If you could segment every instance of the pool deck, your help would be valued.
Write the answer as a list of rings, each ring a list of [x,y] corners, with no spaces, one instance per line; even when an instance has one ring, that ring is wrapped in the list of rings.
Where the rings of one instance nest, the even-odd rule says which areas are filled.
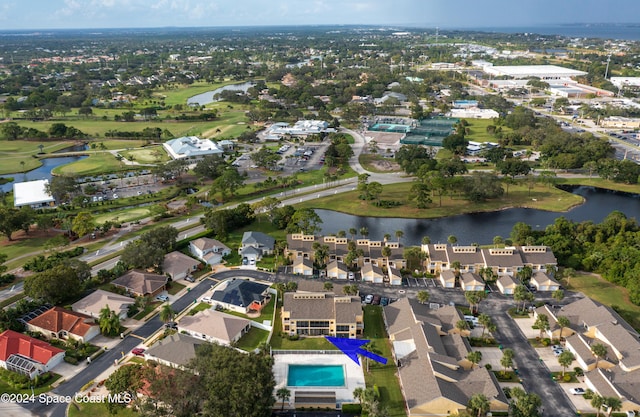
[[[273,370],[276,383],[274,394],[280,388],[285,387],[290,390],[291,394],[288,405],[293,406],[296,391],[297,392],[304,391],[311,392],[326,391],[335,392],[337,403],[354,402],[353,393],[355,388],[366,388],[365,383],[363,369],[345,355],[341,354],[276,354],[274,357],[274,363]],[[342,365],[345,373],[345,386],[341,387],[319,387],[315,386],[303,387],[287,386],[288,364],[310,365]]]

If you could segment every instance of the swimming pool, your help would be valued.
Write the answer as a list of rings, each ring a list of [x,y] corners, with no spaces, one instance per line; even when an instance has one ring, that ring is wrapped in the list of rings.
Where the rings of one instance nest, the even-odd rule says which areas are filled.
[[[288,367],[287,386],[310,387],[341,387],[345,385],[345,377],[343,365],[302,365],[290,364]]]

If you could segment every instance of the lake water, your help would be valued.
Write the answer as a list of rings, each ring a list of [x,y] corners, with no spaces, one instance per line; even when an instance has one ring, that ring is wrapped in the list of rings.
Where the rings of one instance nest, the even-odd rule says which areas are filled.
[[[56,167],[80,160],[85,158],[88,156],[69,156],[65,157],[60,157],[46,158],[41,160],[43,165],[35,169],[25,173],[4,174],[2,178],[13,177],[14,181],[0,185],[0,189],[5,192],[12,191],[14,182],[21,182],[34,180],[51,179],[51,171]]]
[[[495,212],[467,214],[435,219],[374,218],[349,215],[328,210],[315,210],[323,221],[321,234],[336,233],[341,230],[347,231],[351,228],[367,227],[369,231],[369,238],[382,241],[384,234],[389,233],[395,240],[395,230],[402,230],[404,235],[401,241],[406,245],[420,245],[423,236],[429,236],[432,242],[446,243],[448,236],[453,235],[457,237],[458,243],[464,245],[473,243],[491,244],[495,236],[509,237],[512,228],[518,221],[531,225],[534,230],[542,230],[561,216],[577,222],[589,220],[599,223],[612,211],[617,210],[623,212],[629,217],[640,219],[640,195],[615,192],[581,186],[573,189],[573,193],[583,196],[587,200],[584,204],[564,213],[557,213],[533,209],[515,208]]]
[[[529,33],[549,35],[556,35],[568,37],[611,39],[632,40],[640,40],[640,25],[636,23],[621,23],[617,24],[611,23],[603,23],[601,24],[554,24],[531,26],[507,27],[493,27],[475,28],[476,30],[489,32],[504,33]]]
[[[229,90],[246,91],[255,84],[252,82],[246,82],[244,83],[228,85],[218,88],[214,90],[199,94],[191,97],[187,99],[187,105],[205,105],[211,103],[215,101],[214,96],[221,93],[222,91]]]

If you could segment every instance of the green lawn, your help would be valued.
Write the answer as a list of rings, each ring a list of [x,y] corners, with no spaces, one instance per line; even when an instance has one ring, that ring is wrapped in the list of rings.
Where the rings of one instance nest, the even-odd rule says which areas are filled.
[[[379,199],[398,201],[403,205],[392,208],[383,208],[374,206],[371,202],[358,199],[359,192],[355,191],[334,195],[297,204],[298,207],[307,207],[332,210],[357,215],[364,213],[372,217],[429,218],[445,217],[460,214],[467,213],[471,210],[475,212],[483,212],[494,211],[509,207],[520,207],[540,209],[559,212],[565,211],[574,206],[583,203],[582,197],[555,188],[537,184],[530,192],[525,184],[510,185],[508,194],[494,200],[476,203],[472,203],[459,197],[442,196],[442,207],[438,206],[439,201],[437,197],[432,197],[433,201],[428,209],[419,209],[412,204],[407,202],[407,196],[410,192],[411,183],[397,183],[383,186],[383,192]]]
[[[265,330],[259,329],[255,327],[251,327],[248,333],[242,336],[242,337],[237,343],[236,347],[243,350],[251,352],[257,348],[261,343],[266,342],[269,332]]]
[[[175,295],[180,291],[186,287],[185,285],[175,282],[171,282],[170,285],[170,289],[167,290],[169,294],[174,295]]]
[[[469,133],[465,137],[466,140],[480,142],[498,142],[497,138],[493,134],[487,133],[486,127],[490,125],[494,125],[494,121],[491,119],[475,119],[467,118],[469,119],[464,119],[468,124]],[[501,126],[503,133],[511,132],[511,129],[505,126]]]
[[[14,388],[10,385],[4,380],[0,378],[0,392],[4,393],[13,394],[32,394],[31,388],[24,389],[20,390]],[[34,389],[33,391],[36,396],[40,395],[39,394],[47,392],[53,389],[51,385],[56,381],[61,378],[61,375],[53,373],[51,378],[48,382],[48,384]]]
[[[194,315],[201,311],[207,310],[212,308],[211,304],[203,302],[200,302],[194,307],[189,311],[188,315]]]
[[[255,320],[256,321],[260,323],[264,322],[265,320],[269,320],[269,321],[273,320],[273,315],[275,307],[275,296],[272,296],[272,297],[268,304],[262,309],[260,317]]]
[[[17,141],[0,140],[0,175],[18,172],[25,172],[39,167],[42,165],[41,161],[33,156],[40,152],[38,145],[43,144],[43,153],[50,153],[74,145],[74,142],[56,141],[46,142],[15,140]]]
[[[271,340],[271,346],[273,349],[296,350],[336,350],[337,348],[323,337],[313,337],[301,338],[297,340],[290,340],[283,334],[280,312],[280,308],[281,304],[279,302],[277,309],[276,319],[273,325],[273,334]]]
[[[364,338],[371,340],[369,346],[373,346],[372,351],[388,359],[387,365],[383,365],[372,361],[369,366],[369,372],[365,372],[365,380],[367,387],[378,386],[381,398],[381,403],[388,408],[390,417],[395,417],[406,416],[403,397],[398,378],[396,377],[397,369],[391,353],[391,347],[386,332],[382,315],[382,307],[368,305],[364,307]],[[364,362],[363,367],[367,368]]]
[[[70,175],[79,176],[88,175],[107,174],[120,171],[128,171],[133,168],[117,160],[113,154],[103,151],[94,152],[92,150],[87,158],[54,168],[53,173],[59,175]]]
[[[78,404],[74,402],[69,405],[67,415],[69,417],[84,417],[88,416],[95,417],[112,417],[113,415],[108,411],[106,403],[86,403]],[[130,408],[119,408],[117,414],[118,417],[135,417],[140,415]]]
[[[607,281],[595,274],[578,273],[576,277],[572,278],[567,286],[566,280],[564,283],[568,289],[582,292],[587,296],[605,305],[613,307],[627,322],[637,330],[640,330],[640,306],[634,305],[629,299],[628,290]]]
[[[559,184],[576,185],[583,185],[590,186],[612,190],[638,194],[640,192],[640,184],[631,184],[617,183],[612,181],[599,178],[559,178],[555,181]]]
[[[186,105],[187,99],[195,95],[207,92],[228,84],[238,83],[235,81],[231,81],[219,83],[210,83],[203,81],[199,81],[189,85],[184,85],[177,88],[165,89],[159,89],[153,92],[154,97],[163,99],[166,105],[182,104]]]
[[[163,146],[157,145],[143,148],[121,151],[120,154],[128,160],[137,162],[143,164],[155,164],[169,161],[170,159]]]

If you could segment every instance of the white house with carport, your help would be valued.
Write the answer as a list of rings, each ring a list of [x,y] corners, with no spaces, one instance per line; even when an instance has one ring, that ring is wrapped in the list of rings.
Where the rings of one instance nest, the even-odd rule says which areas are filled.
[[[460,276],[460,285],[464,291],[484,291],[485,287],[485,283],[479,275],[475,273],[471,272],[463,272]]]
[[[547,275],[546,273],[538,271],[533,274],[530,280],[530,284],[536,287],[537,291],[555,291],[559,289],[560,285],[557,281]]]
[[[260,232],[252,231],[248,231],[243,234],[241,245],[238,250],[243,259],[249,262],[257,262],[265,255],[269,255],[273,253],[275,244],[275,239],[268,235]]]
[[[204,237],[193,240],[189,244],[189,250],[191,254],[209,265],[213,265],[221,263],[223,257],[231,253],[231,249],[219,241],[214,239]]]
[[[313,275],[313,262],[307,258],[298,257],[294,259],[292,267],[293,269],[293,273],[298,275],[309,276]]]
[[[381,268],[371,263],[365,263],[361,269],[362,281],[376,283],[383,283],[385,276]]]
[[[445,270],[440,271],[440,281],[441,285],[445,288],[454,288],[455,286],[456,279],[455,278],[455,273],[453,270],[447,269],[443,269]]]
[[[399,270],[395,268],[389,266],[388,270],[389,284],[392,286],[398,286],[402,285],[402,276]]]
[[[24,182],[14,183],[13,187],[14,197],[14,206],[17,207],[28,206],[35,208],[49,207],[55,205],[55,199],[48,193],[47,188],[50,180],[40,180]]]
[[[328,278],[337,279],[348,279],[348,269],[345,264],[341,262],[336,260],[329,263],[326,268]]]
[[[502,294],[507,295],[513,295],[514,291],[517,286],[515,279],[511,276],[507,274],[504,274],[499,276],[496,282],[496,285]]]

